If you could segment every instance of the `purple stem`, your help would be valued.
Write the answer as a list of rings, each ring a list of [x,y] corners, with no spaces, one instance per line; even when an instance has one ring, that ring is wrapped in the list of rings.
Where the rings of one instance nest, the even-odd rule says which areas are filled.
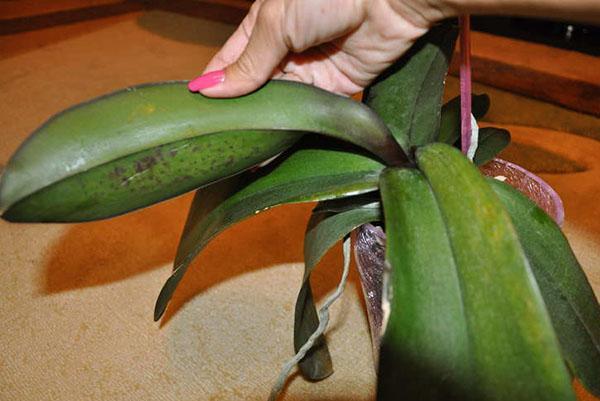
[[[460,32],[460,88],[461,110],[461,151],[466,154],[471,144],[471,68],[470,61],[471,57],[470,42],[470,19],[469,15],[459,16]]]

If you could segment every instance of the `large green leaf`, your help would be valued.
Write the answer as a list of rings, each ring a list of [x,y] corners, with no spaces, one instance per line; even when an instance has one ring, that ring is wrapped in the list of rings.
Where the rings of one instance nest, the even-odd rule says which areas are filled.
[[[578,377],[586,388],[597,396],[600,396],[600,307],[591,287],[567,240],[555,222],[533,202],[512,187],[490,178],[489,182],[509,212],[540,289],[562,348],[564,358],[574,375]]]
[[[386,230],[386,257],[390,269],[384,290],[389,302],[389,318],[381,345],[378,375],[378,400],[467,400],[472,388],[471,377],[472,371],[468,327],[465,314],[469,312],[468,305],[463,306],[460,281],[445,223],[433,193],[425,178],[419,171],[412,169],[388,169],[381,175],[380,188],[384,210]]]
[[[558,342],[538,287],[509,216],[494,192],[476,168],[456,148],[439,143],[419,149],[416,154],[418,165],[429,181],[446,225],[461,287],[462,299],[469,332],[469,347],[472,359],[474,390],[470,395],[480,400],[574,400],[569,376],[563,363]]]
[[[430,29],[428,33],[418,40],[407,53],[387,70],[372,84],[365,90],[364,101],[381,116],[404,151],[408,155],[411,147],[423,145],[432,142],[437,138],[440,121],[440,111],[445,77],[457,34],[457,30],[453,22],[448,21]]]
[[[460,100],[460,96],[457,96],[442,106],[441,115],[439,134],[437,141],[449,144],[453,144],[460,139],[461,131]],[[479,95],[473,94],[472,97],[472,115],[478,120],[486,114],[490,106],[490,99],[488,95],[484,94]]]
[[[299,351],[319,325],[318,317],[310,284],[310,273],[329,249],[337,242],[360,225],[380,219],[379,203],[365,204],[357,205],[352,209],[338,213],[329,213],[321,212],[313,213],[309,222],[305,237],[304,250],[305,269],[302,286],[297,299],[295,312],[294,341],[295,352]],[[298,365],[304,376],[312,380],[320,380],[330,375],[333,371],[330,356],[324,338],[320,338],[314,347]]]
[[[0,182],[0,212],[14,220],[30,220],[58,221],[101,218],[131,210],[202,185],[244,169],[279,152],[293,142],[286,131],[305,131],[336,137],[363,147],[389,163],[396,164],[403,160],[403,154],[386,127],[376,114],[358,102],[300,83],[272,81],[254,93],[234,99],[213,99],[189,92],[184,82],[171,82],[133,87],[74,107],[51,118],[27,140],[10,160]],[[171,171],[170,152],[178,152],[187,145],[188,149],[183,165],[197,160],[203,167],[197,167],[193,181],[179,170]],[[224,136],[214,137],[207,141],[177,142],[224,132],[233,130],[239,138],[243,131],[251,131],[243,142]],[[284,131],[285,139],[267,140],[265,130],[270,130],[273,136]],[[100,193],[111,206],[107,208],[95,200]],[[134,192],[122,188],[133,182],[140,182]],[[28,206],[21,206],[18,213],[10,211],[22,201],[28,202]],[[175,185],[175,193],[169,188],[179,179],[186,181],[185,185]],[[72,206],[67,208],[61,203],[73,197]],[[47,210],[37,218],[40,205]],[[66,186],[55,191],[51,186]],[[216,160],[214,170],[209,164]],[[92,183],[100,177],[101,183]],[[223,141],[227,145],[215,146]],[[61,184],[71,177],[72,181]]]
[[[367,156],[345,150],[325,149],[308,147],[295,150],[278,165],[270,167],[269,172],[259,178],[250,180],[245,187],[236,192],[207,214],[191,211],[186,227],[186,234],[182,240],[176,256],[173,274],[167,281],[160,293],[155,307],[155,320],[159,319],[165,311],[168,302],[192,260],[216,234],[233,224],[271,207],[286,203],[332,199],[353,194],[365,193],[376,189],[379,173],[383,169],[383,165]],[[197,196],[201,197],[204,190],[200,190]],[[201,201],[196,205],[201,208]]]
[[[130,211],[178,195],[239,172],[283,151],[297,141],[301,134],[297,132],[283,132],[277,135],[270,131],[228,131],[181,140],[138,152],[95,167],[87,171],[70,176],[42,189],[12,205],[2,216],[9,221],[59,222],[87,221],[109,217]]]

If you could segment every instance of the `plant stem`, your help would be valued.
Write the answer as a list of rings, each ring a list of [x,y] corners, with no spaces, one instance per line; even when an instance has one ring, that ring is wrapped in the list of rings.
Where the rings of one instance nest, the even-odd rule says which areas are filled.
[[[469,15],[464,15],[459,17],[460,31],[460,85],[461,107],[461,150],[466,155],[471,143],[471,92],[471,69],[470,60],[471,56],[470,45],[470,19]]]

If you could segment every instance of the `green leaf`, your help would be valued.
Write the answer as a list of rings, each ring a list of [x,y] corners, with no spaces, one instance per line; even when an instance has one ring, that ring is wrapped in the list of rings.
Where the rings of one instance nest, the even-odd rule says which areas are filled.
[[[207,187],[196,191],[192,202],[190,206],[182,234],[180,238],[174,262],[175,266],[182,263],[187,255],[192,254],[197,246],[197,237],[198,233],[193,232],[197,229],[198,222],[203,221],[210,218],[211,213],[230,197],[247,185],[248,182],[255,179],[255,174],[247,172],[245,173],[222,180]]]
[[[310,284],[310,273],[329,249],[337,242],[360,225],[380,219],[380,211],[377,203],[359,205],[340,213],[328,213],[320,212],[312,214],[305,237],[304,248],[305,271],[301,288],[296,302],[294,332],[294,344],[297,353],[317,328],[319,324],[317,313]],[[299,367],[304,376],[311,380],[321,380],[333,373],[331,358],[324,338],[322,336],[316,343],[315,347],[307,353],[303,360],[299,363]]]
[[[378,375],[378,400],[434,400],[467,399],[471,389],[471,359],[468,328],[462,301],[460,281],[445,223],[431,188],[422,174],[414,169],[387,169],[381,174],[380,187],[384,209],[386,232],[386,257],[391,271],[387,272],[389,278],[385,279],[384,298],[389,300],[389,318],[381,345]]]
[[[370,192],[364,194],[339,198],[320,202],[316,206],[313,210],[312,214],[318,214],[323,213],[328,214],[339,213],[365,207],[377,208],[379,207],[380,195],[378,192]]]
[[[499,128],[489,127],[479,128],[478,146],[474,156],[473,162],[478,166],[482,165],[492,160],[499,153],[510,144],[511,137],[509,131]]]
[[[13,220],[65,221],[95,219],[122,213],[174,195],[190,188],[197,187],[247,168],[280,152],[293,142],[288,131],[312,132],[339,138],[363,147],[389,163],[396,164],[404,160],[404,156],[385,125],[376,114],[360,103],[304,84],[273,80],[254,93],[234,99],[213,99],[188,92],[185,82],[171,82],[139,86],[120,91],[71,108],[51,118],[30,137],[10,160],[0,184],[0,211]],[[164,152],[179,151],[180,146],[189,146],[188,159],[181,161],[182,166],[196,159],[200,164],[192,181],[179,170],[171,172],[171,164],[159,158],[167,156]],[[246,130],[251,137],[242,142],[230,138],[226,147],[216,145],[230,136],[215,137],[207,141],[173,143],[224,132],[235,131],[238,139]],[[285,139],[265,140],[265,129],[276,135],[284,131]],[[60,205],[73,195],[79,200],[70,207]],[[112,205],[108,208],[95,200],[99,193]],[[18,213],[9,211],[21,201],[28,202],[29,207],[21,206]],[[121,188],[132,182],[140,183],[134,192]],[[175,185],[176,192],[170,190],[171,184],[181,178],[186,185]],[[64,188],[52,190],[69,178],[73,178]],[[222,160],[213,170],[209,163]],[[45,209],[43,215],[37,216],[39,206]],[[93,182],[102,177],[101,185]]]
[[[48,222],[71,222],[101,219],[128,212],[189,191],[212,182],[237,173],[283,151],[297,141],[301,134],[297,132],[274,133],[270,131],[229,131],[186,139],[170,143],[129,155],[65,178],[54,184],[43,188],[12,205],[3,215],[6,220],[13,221]]]
[[[412,147],[420,146],[434,141],[437,137],[440,121],[440,110],[445,79],[457,34],[457,30],[453,23],[448,21],[433,28],[415,43],[407,53],[387,70],[372,84],[365,91],[364,102],[379,114],[391,131],[394,137],[408,155]]]
[[[156,304],[154,316],[157,321],[162,315],[175,289],[191,262],[213,237],[228,227],[246,218],[272,207],[286,203],[314,201],[332,199],[376,190],[379,173],[383,169],[383,165],[369,157],[344,150],[313,148],[309,147],[295,150],[278,165],[269,166],[268,173],[258,178],[252,178],[243,188],[236,192],[207,214],[191,211],[190,218],[186,224],[186,236],[181,242],[189,245],[180,246],[176,256],[174,270],[161,291]],[[202,197],[203,189],[197,196]]]
[[[540,289],[562,348],[563,355],[570,369],[589,391],[600,397],[600,307],[591,287],[567,240],[556,223],[532,201],[510,186],[490,178],[488,181],[509,212]]]
[[[449,144],[453,144],[459,140],[461,128],[460,105],[460,96],[457,96],[442,106],[439,134],[437,141]],[[486,94],[479,95],[473,94],[472,97],[472,115],[478,120],[486,114],[490,106],[490,97]]]
[[[472,361],[475,400],[575,400],[569,376],[563,363],[558,342],[539,290],[508,213],[476,167],[456,149],[448,145],[438,143],[419,149],[416,154],[418,165],[430,183],[447,228],[461,286],[463,303],[469,332],[469,345]]]

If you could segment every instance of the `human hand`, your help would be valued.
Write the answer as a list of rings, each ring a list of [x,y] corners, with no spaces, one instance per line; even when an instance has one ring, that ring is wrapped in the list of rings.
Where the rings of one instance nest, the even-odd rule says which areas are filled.
[[[350,95],[360,91],[398,58],[437,21],[463,14],[496,14],[559,18],[596,24],[600,23],[600,2],[596,0],[347,0],[257,0],[241,24],[219,52],[213,58],[205,69],[206,74],[190,82],[189,89],[213,97],[232,97],[242,95],[257,89],[270,78],[294,80],[312,84],[339,94]]]
[[[190,82],[189,89],[213,97],[231,97],[245,94],[258,88],[271,78],[293,80],[311,84],[339,94],[350,95],[359,92],[406,51],[434,22],[447,16],[442,9],[432,6],[436,1],[426,0],[258,0],[253,4],[248,15],[222,48],[208,64],[203,75]]]

